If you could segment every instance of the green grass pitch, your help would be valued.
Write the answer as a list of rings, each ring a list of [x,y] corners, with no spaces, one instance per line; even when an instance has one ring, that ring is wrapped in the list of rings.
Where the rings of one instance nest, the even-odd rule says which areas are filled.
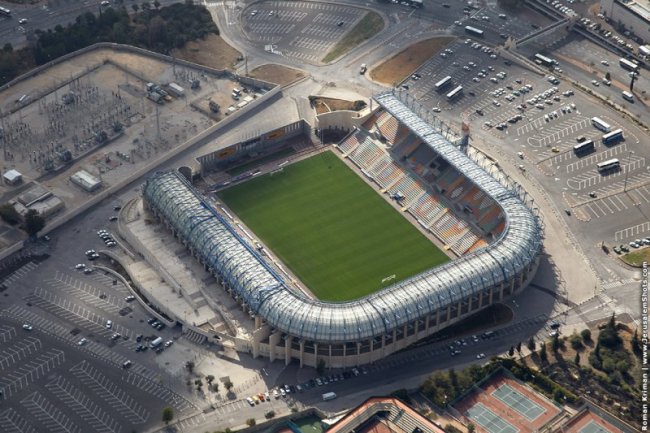
[[[286,167],[282,173],[261,176],[220,192],[219,196],[238,216],[294,273],[320,299],[326,301],[345,301],[359,298],[385,287],[380,280],[395,273],[396,279],[387,284],[400,281],[450,259],[331,152],[326,152]]]

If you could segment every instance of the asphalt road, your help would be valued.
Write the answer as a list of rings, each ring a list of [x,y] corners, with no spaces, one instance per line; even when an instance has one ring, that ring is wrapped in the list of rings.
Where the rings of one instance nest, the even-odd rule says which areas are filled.
[[[87,12],[99,14],[103,8],[100,0],[54,0],[42,5],[31,5],[27,6],[1,2],[0,5],[12,10],[12,18],[0,18],[0,39],[3,43],[10,43],[16,48],[22,47],[28,42],[28,38],[37,30],[43,30],[52,29],[58,25],[64,26],[75,21],[77,16]],[[142,4],[142,2],[131,0],[125,0],[124,4],[130,12],[132,4]],[[159,0],[163,7],[177,2],[173,0]],[[19,24],[19,19],[28,19],[26,24]]]

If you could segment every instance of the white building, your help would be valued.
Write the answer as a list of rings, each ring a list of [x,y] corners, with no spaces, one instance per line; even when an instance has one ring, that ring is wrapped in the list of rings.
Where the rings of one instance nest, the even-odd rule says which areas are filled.
[[[21,182],[22,180],[22,174],[16,170],[12,169],[3,174],[3,178],[5,183],[9,185],[15,185]]]
[[[84,170],[80,170],[72,175],[70,178],[72,182],[83,188],[85,190],[89,192],[93,192],[101,187],[102,181],[98,178],[92,175]]]

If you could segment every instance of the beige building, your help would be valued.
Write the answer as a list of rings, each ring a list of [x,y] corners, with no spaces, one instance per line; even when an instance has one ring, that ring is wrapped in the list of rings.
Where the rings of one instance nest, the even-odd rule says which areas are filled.
[[[622,23],[629,31],[635,34],[647,43],[650,42],[650,0],[602,0],[600,4],[601,12],[606,16],[612,20],[612,24]]]

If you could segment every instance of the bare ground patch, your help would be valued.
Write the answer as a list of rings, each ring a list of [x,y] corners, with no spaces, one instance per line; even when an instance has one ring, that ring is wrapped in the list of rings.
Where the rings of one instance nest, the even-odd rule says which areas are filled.
[[[227,43],[219,35],[210,34],[204,40],[190,41],[183,48],[173,50],[172,55],[181,59],[217,69],[222,69],[233,70],[238,58],[241,56],[241,53]]]
[[[266,64],[256,68],[249,73],[250,77],[264,81],[277,84],[281,86],[287,85],[297,80],[306,76],[305,72],[285,66],[274,64]]]
[[[351,101],[333,98],[313,97],[315,98],[310,98],[318,114],[320,114],[334,111],[349,110],[357,111],[364,108],[366,105],[364,101]]]
[[[408,47],[381,64],[371,70],[370,76],[373,80],[386,85],[394,86],[408,76],[433,55],[450,43],[455,38],[449,37],[437,37],[418,42]]]

